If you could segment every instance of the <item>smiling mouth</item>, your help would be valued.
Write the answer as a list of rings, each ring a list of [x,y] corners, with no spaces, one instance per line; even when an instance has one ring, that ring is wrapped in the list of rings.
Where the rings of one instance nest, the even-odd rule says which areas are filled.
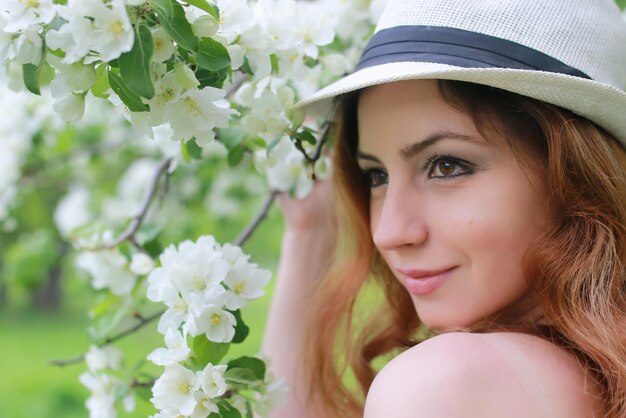
[[[456,268],[456,266],[449,268],[432,270],[416,269],[411,269],[397,268],[396,270],[399,274],[402,283],[409,293],[418,296],[424,296],[435,292],[439,287],[445,283],[451,274]]]

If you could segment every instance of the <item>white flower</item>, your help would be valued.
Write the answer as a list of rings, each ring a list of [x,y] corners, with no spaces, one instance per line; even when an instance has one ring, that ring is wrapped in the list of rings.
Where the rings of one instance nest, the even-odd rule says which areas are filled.
[[[187,344],[185,335],[180,332],[177,328],[169,328],[165,334],[165,341],[167,348],[159,348],[150,353],[147,358],[156,365],[165,366],[185,361],[189,355],[191,351]]]
[[[197,403],[195,393],[200,386],[200,382],[196,373],[178,364],[173,364],[165,367],[165,371],[156,381],[152,389],[153,397],[151,401],[157,408],[171,414],[188,416],[193,412]]]
[[[209,362],[202,372],[200,380],[202,388],[205,394],[212,398],[215,398],[223,395],[227,389],[227,385],[224,376],[227,366],[225,365],[218,365],[214,366]]]
[[[152,60],[155,62],[163,62],[169,59],[173,55],[175,48],[171,38],[163,27],[157,27],[152,30],[152,37],[154,46]]]
[[[212,398],[202,391],[198,391],[195,395],[197,403],[194,412],[190,416],[190,418],[205,418],[212,413],[218,413],[219,409]]]
[[[68,236],[77,228],[86,224],[90,221],[89,204],[89,193],[84,187],[78,186],[73,186],[66,196],[61,199],[54,212],[54,221],[57,228],[63,236]]]
[[[85,108],[85,96],[81,94],[75,94],[71,93],[53,102],[53,108],[62,120],[71,123],[75,123],[81,120],[84,114]]]
[[[110,369],[114,370],[118,369],[122,366],[123,356],[122,351],[115,347],[111,346],[107,346],[100,348],[96,346],[92,345],[84,357],[89,370],[95,372],[105,369]]]
[[[197,249],[194,249],[196,253],[187,254],[188,266],[179,265],[177,269],[176,274],[172,274],[171,279],[176,288],[185,296],[186,294],[195,293],[203,295],[207,301],[214,300],[215,296],[221,295],[221,291],[215,288],[221,288],[220,284],[225,278],[229,268],[228,263],[223,260],[217,253],[212,253],[196,254],[201,252]]]
[[[181,96],[166,104],[166,111],[169,115],[172,128],[177,139],[188,140],[195,137],[198,145],[203,146],[210,142],[214,139],[215,135],[213,131],[215,127],[223,128],[228,127],[230,116],[238,113],[230,107],[228,101],[224,100],[225,91],[210,87],[206,87],[201,90],[193,89],[186,92]]]
[[[52,0],[0,0],[0,9],[5,10],[8,14],[9,19],[3,31],[16,33],[24,31],[33,26],[41,24],[47,24],[54,18],[55,12],[54,6]]]
[[[257,20],[252,10],[245,0],[219,0],[217,4],[220,10],[220,27],[217,32],[217,35],[224,38],[224,45],[230,45],[236,42],[244,51],[252,70],[257,77],[264,77],[270,74],[271,68],[270,56],[274,51],[274,41]],[[243,61],[237,58],[233,64],[233,69],[237,69]],[[238,53],[233,51],[237,57]]]
[[[47,43],[54,49],[60,49],[66,52],[64,62],[70,63],[75,62],[86,56],[91,51],[97,53],[101,61],[110,61],[118,58],[121,54],[130,50],[134,41],[134,34],[123,0],[112,0],[105,5],[101,0],[68,0],[67,6],[60,6],[59,14],[68,22],[59,29],[47,32]],[[88,63],[95,60],[89,57],[84,61]]]
[[[31,64],[38,65],[41,59],[42,53],[42,40],[37,27],[32,26],[23,31],[18,37],[13,45],[14,49],[13,57],[15,61],[21,64]]]
[[[255,161],[259,170],[265,172],[270,186],[274,189],[282,191],[286,191],[295,190],[295,193],[298,198],[303,198],[312,190],[313,180],[309,177],[305,163],[304,157],[288,137],[283,137],[273,150],[269,152],[265,151],[258,151],[255,155]]]
[[[91,395],[86,402],[86,406],[89,411],[90,418],[113,418],[117,417],[115,405],[115,393],[117,388],[121,382],[117,379],[111,376],[104,374],[97,374],[86,372],[79,376],[80,382],[90,390]]]
[[[149,274],[153,270],[154,266],[154,262],[151,257],[144,253],[135,253],[132,258],[129,269],[135,274],[141,276]]]
[[[229,287],[225,299],[225,304],[228,309],[233,310],[239,309],[245,305],[246,301],[255,299],[261,296],[265,293],[263,287],[269,282],[271,275],[269,271],[260,269],[254,264],[252,264],[240,258],[231,268],[224,282]]]
[[[76,262],[78,267],[88,272],[92,277],[92,286],[96,289],[102,289],[107,288],[115,295],[128,295],[134,287],[136,281],[136,277],[126,269],[127,265],[127,259],[116,249],[106,249],[100,251],[84,252],[78,255]]]
[[[230,342],[234,338],[236,321],[234,315],[229,312],[222,310],[219,306],[213,305],[209,305],[197,315],[191,316],[187,324],[190,335],[197,336],[204,333],[210,341],[221,343]]]
[[[138,6],[143,4],[148,0],[123,0],[126,5],[131,6]]]

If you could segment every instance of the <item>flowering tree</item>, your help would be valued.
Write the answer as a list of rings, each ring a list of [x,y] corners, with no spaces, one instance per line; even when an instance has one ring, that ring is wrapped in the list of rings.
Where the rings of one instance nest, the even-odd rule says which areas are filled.
[[[55,201],[54,225],[71,246],[76,266],[89,274],[93,288],[100,292],[92,311],[90,334],[94,345],[81,357],[56,362],[60,365],[85,360],[87,368],[80,380],[92,393],[86,404],[92,417],[115,417],[120,406],[132,411],[135,398],[146,387],[158,417],[251,417],[254,413],[266,416],[285,388],[267,372],[265,360],[253,355],[229,359],[230,344],[242,343],[249,333],[240,309],[263,294],[271,274],[253,262],[240,248],[264,217],[278,191],[306,197],[316,179],[329,177],[329,165],[323,147],[327,139],[327,120],[308,120],[295,105],[297,101],[352,69],[383,1],[355,0],[304,2],[277,0],[0,0],[0,58],[3,83],[0,99],[12,113],[0,121],[0,159],[4,170],[0,176],[0,221],[5,232],[15,230],[21,220],[19,201],[29,197],[19,191],[39,169],[50,180],[63,180],[54,195],[65,194]],[[221,217],[238,210],[242,199],[230,192],[244,186],[247,197],[269,190],[260,210],[235,242],[220,244],[209,234],[190,241],[194,225],[180,219],[194,218],[186,203],[205,194],[209,210]],[[161,376],[149,376],[140,369],[123,370],[123,353],[114,343],[153,321],[158,321],[158,332],[163,335],[163,348],[155,347],[147,360],[163,368]],[[101,173],[121,164],[128,166],[117,185]],[[37,236],[30,240],[44,246],[50,241]],[[210,190],[197,182],[198,178],[211,180]],[[62,160],[64,168],[55,171],[55,161]],[[173,229],[186,231],[181,237],[171,233]],[[106,160],[115,151],[117,162]],[[23,246],[14,251],[23,255]]]

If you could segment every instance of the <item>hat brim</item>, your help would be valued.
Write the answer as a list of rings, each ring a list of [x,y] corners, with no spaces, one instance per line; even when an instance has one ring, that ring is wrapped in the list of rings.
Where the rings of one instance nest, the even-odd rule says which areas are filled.
[[[443,64],[423,62],[393,62],[365,68],[357,71],[327,86],[297,104],[298,108],[303,108],[310,113],[331,117],[334,105],[334,99],[344,94],[373,86],[402,80],[421,79],[440,79],[464,81],[491,86],[536,99],[565,108],[598,124],[618,139],[622,146],[626,148],[626,92],[609,85],[592,80],[563,74],[542,71],[499,68],[465,68]]]

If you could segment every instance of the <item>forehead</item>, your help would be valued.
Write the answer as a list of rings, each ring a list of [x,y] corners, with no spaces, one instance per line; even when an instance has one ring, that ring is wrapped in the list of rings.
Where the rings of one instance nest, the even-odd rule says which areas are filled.
[[[374,152],[378,149],[399,146],[404,146],[420,140],[438,132],[451,131],[473,136],[480,136],[470,116],[452,107],[441,98],[436,80],[408,80],[371,87],[362,92],[359,100],[358,113],[359,149],[366,152]]]

